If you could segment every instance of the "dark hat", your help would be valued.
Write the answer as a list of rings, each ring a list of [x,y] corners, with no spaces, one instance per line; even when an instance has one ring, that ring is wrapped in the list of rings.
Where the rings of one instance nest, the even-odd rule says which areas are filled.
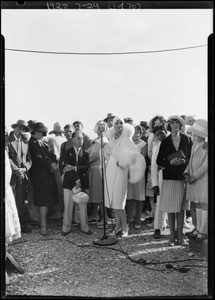
[[[26,123],[28,123],[28,128],[29,126],[30,130],[34,130],[34,128],[36,121],[34,120],[30,120]]]
[[[125,123],[133,123],[133,119],[130,117],[125,117],[124,120]]]
[[[76,121],[74,122],[73,123],[74,128],[76,123],[77,124],[78,124],[82,126],[83,129],[83,123],[80,121]]]
[[[58,133],[63,133],[64,131],[63,132],[62,127],[59,122],[55,122],[57,123],[54,123],[53,130],[49,132],[49,134]]]
[[[149,129],[148,122],[144,121],[140,121],[140,125],[146,129]]]
[[[43,134],[45,137],[48,131],[47,127],[45,127],[45,125],[41,122],[37,122],[36,124],[35,122],[34,129],[32,132],[33,135],[35,132],[35,131],[39,131],[43,132]]]
[[[106,123],[110,117],[111,118],[113,119],[115,117],[112,113],[108,113],[106,118],[104,120]]]
[[[24,128],[25,130],[25,132],[29,132],[30,130],[30,129],[27,124],[24,120],[18,120],[17,123],[11,125],[11,126],[13,129],[17,127],[18,126],[20,126]]]

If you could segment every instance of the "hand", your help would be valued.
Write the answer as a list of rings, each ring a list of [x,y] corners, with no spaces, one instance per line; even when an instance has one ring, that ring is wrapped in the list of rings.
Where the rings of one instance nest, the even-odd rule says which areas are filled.
[[[190,178],[189,174],[187,173],[184,174],[185,180],[185,181],[189,182]]]
[[[70,171],[75,170],[75,166],[69,165],[66,164],[64,168],[64,172],[66,172]]]
[[[204,142],[203,146],[201,147],[204,149],[208,150],[208,142]]]
[[[178,165],[178,161],[177,158],[175,158],[171,160],[170,163],[172,165]]]
[[[190,184],[196,181],[198,179],[194,176],[191,176],[188,182]]]
[[[55,170],[57,169],[57,164],[56,163],[52,163],[51,166],[52,169]]]
[[[24,174],[26,172],[26,168],[20,168],[17,170],[21,173],[19,174]]]
[[[159,186],[155,186],[153,187],[154,193],[154,195],[158,195],[156,196],[160,195]]]

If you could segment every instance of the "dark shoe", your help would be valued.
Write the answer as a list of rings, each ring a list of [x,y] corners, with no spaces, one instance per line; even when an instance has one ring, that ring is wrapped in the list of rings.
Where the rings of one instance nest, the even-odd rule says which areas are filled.
[[[21,228],[21,232],[24,233],[30,233],[32,231],[32,227],[29,225],[22,225]]]
[[[160,239],[161,238],[161,234],[160,229],[155,229],[155,231],[153,235],[154,238],[156,239]]]
[[[144,222],[149,223],[149,224],[153,222],[154,220],[154,218],[150,217],[149,217],[145,219]]]
[[[188,237],[190,239],[196,239],[196,238],[199,233],[196,229],[191,233],[190,234]]]
[[[84,233],[88,235],[91,235],[92,233],[91,229],[89,229],[89,230],[85,232],[86,231],[81,231]]]
[[[69,234],[70,233],[72,232],[70,231],[66,232],[62,231],[61,234],[63,236],[65,236]]]

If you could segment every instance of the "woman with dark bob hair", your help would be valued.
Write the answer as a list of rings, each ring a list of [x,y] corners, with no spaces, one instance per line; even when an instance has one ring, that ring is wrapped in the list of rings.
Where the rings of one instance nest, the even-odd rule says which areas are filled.
[[[48,211],[48,206],[58,203],[58,194],[57,187],[54,174],[54,170],[57,169],[57,162],[56,157],[49,146],[45,141],[43,137],[47,135],[47,129],[42,122],[38,122],[34,125],[34,129],[32,132],[33,135],[29,141],[29,148],[32,160],[32,166],[30,170],[33,186],[33,197],[34,205],[39,206],[40,212],[41,232],[42,236],[47,234],[46,223],[46,219]]]
[[[177,239],[176,244],[179,244],[183,246],[187,246],[188,244],[183,237],[184,210],[187,209],[182,201],[185,193],[185,182],[183,174],[189,162],[190,157],[191,153],[192,142],[191,138],[181,132],[181,127],[184,126],[184,119],[177,115],[172,115],[174,116],[169,117],[166,124],[166,129],[170,131],[170,135],[164,139],[161,143],[159,151],[157,158],[157,165],[163,167],[163,180],[161,189],[160,202],[160,210],[168,213],[168,222],[170,229],[170,235],[169,246],[175,246],[175,217],[177,217]]]

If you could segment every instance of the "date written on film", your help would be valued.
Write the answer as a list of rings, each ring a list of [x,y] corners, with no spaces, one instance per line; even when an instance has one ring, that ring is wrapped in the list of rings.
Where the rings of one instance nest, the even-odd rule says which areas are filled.
[[[95,2],[88,3],[70,2],[46,2],[47,4],[47,8],[50,9],[67,9],[71,8],[80,9],[98,9],[102,8],[115,9],[139,9],[141,8],[141,4],[137,2],[114,2],[116,3],[108,2],[103,4]]]

